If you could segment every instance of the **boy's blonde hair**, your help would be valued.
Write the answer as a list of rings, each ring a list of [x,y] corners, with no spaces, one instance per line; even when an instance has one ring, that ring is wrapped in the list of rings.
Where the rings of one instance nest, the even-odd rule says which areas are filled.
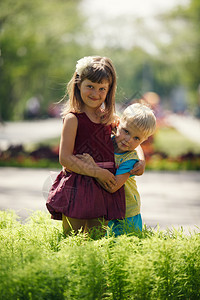
[[[126,121],[130,126],[134,126],[135,127],[144,134],[145,137],[147,138],[155,132],[156,128],[156,118],[152,110],[147,106],[143,104],[139,103],[135,103],[133,104],[128,106],[124,111],[121,117],[121,122]]]
[[[75,112],[80,113],[83,105],[83,102],[81,98],[80,91],[78,86],[86,79],[87,79],[95,83],[100,83],[104,80],[107,80],[109,83],[109,90],[107,94],[106,99],[104,103],[104,108],[102,111],[101,119],[104,124],[112,122],[115,109],[115,103],[116,81],[116,72],[112,62],[109,58],[105,57],[95,56],[89,56],[81,59],[77,62],[76,69],[71,80],[70,81],[67,86],[67,92],[69,100],[64,107],[62,114],[63,118],[68,112]]]

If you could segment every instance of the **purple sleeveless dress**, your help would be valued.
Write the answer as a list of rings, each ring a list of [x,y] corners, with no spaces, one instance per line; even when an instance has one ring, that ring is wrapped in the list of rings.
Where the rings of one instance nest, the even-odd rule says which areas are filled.
[[[61,171],[54,182],[50,190],[46,205],[53,219],[62,220],[62,214],[68,217],[80,219],[90,219],[103,217],[107,220],[116,219],[120,219],[125,217],[125,198],[124,187],[121,187],[119,190],[112,194],[104,190],[93,177],[82,175],[72,172],[65,172]],[[85,113],[75,114],[78,120],[78,125],[76,139],[75,141],[74,154],[80,154],[87,153],[92,156],[96,163],[106,168],[114,174],[115,174],[114,151],[111,136],[111,126],[106,126],[102,124],[97,124],[92,122]]]

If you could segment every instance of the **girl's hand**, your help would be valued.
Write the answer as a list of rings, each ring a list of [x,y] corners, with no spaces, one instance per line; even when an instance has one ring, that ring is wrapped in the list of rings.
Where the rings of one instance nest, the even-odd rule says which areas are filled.
[[[93,158],[93,157],[86,153],[82,153],[84,154],[77,154],[76,157],[85,162],[91,165],[96,166],[97,166]]]
[[[97,176],[96,179],[101,186],[105,189],[109,191],[113,189],[115,187],[116,183],[116,179],[114,175],[110,171],[106,169],[100,168],[100,171],[99,171]]]
[[[145,160],[139,160],[134,166],[134,167],[130,172],[129,171],[130,175],[135,175],[139,176],[143,174],[145,170]]]
[[[112,190],[114,186],[113,184],[111,188],[110,185],[106,184],[102,182],[98,179],[95,180],[101,185],[102,189],[103,187],[106,191],[111,192],[112,192]]]
[[[115,176],[109,171],[106,169],[100,168],[95,162],[93,158],[89,154],[85,153],[81,154],[77,154],[76,157],[85,162],[89,164],[90,166],[95,168],[96,170],[96,179],[103,188],[111,190],[115,186],[116,182]]]

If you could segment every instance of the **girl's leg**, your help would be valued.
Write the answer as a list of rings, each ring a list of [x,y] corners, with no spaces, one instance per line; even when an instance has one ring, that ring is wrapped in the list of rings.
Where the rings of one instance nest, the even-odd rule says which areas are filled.
[[[101,231],[105,231],[105,229],[103,229],[103,226],[107,226],[107,222],[108,223],[105,219],[101,218],[97,218],[99,219],[91,219],[87,220],[86,227],[86,231],[89,231],[91,228],[95,227],[101,230]]]
[[[86,224],[87,220],[83,219],[78,219],[66,217],[65,215],[62,215],[63,227],[63,231],[65,235],[68,235],[73,229],[76,233],[77,232],[81,229],[82,232],[85,232],[86,226]]]

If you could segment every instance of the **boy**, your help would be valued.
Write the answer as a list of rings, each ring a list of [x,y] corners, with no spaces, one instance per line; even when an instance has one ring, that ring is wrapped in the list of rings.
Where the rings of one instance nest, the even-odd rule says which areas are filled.
[[[142,231],[142,220],[140,212],[140,196],[138,192],[135,177],[129,173],[133,168],[134,164],[139,160],[135,149],[150,136],[155,132],[156,126],[156,118],[152,110],[144,104],[136,103],[127,107],[124,111],[120,119],[120,122],[118,126],[117,131],[113,139],[115,155],[115,160],[117,169],[116,174],[116,185],[111,189],[106,188],[109,192],[113,193],[124,184],[126,204],[126,216],[125,220],[113,220],[108,222],[109,227],[116,236],[132,231],[134,229]]]
[[[133,168],[135,164],[139,160],[135,149],[156,131],[156,118],[152,110],[144,104],[136,103],[127,107],[122,114],[116,133],[113,137],[114,150],[115,154],[115,161],[117,169],[115,176],[116,180],[116,184],[111,188],[102,184],[102,183],[98,181],[104,188],[111,193],[116,192],[123,184],[125,189],[126,209],[126,215],[124,220],[112,220],[108,222],[108,229],[107,233],[109,236],[111,231],[116,237],[124,233],[128,233],[134,230],[138,231],[142,231],[142,220],[140,212],[140,196],[137,187],[134,175],[130,175],[130,172]],[[90,159],[91,164],[95,164],[94,160],[87,154],[84,154],[84,159],[89,161]]]

